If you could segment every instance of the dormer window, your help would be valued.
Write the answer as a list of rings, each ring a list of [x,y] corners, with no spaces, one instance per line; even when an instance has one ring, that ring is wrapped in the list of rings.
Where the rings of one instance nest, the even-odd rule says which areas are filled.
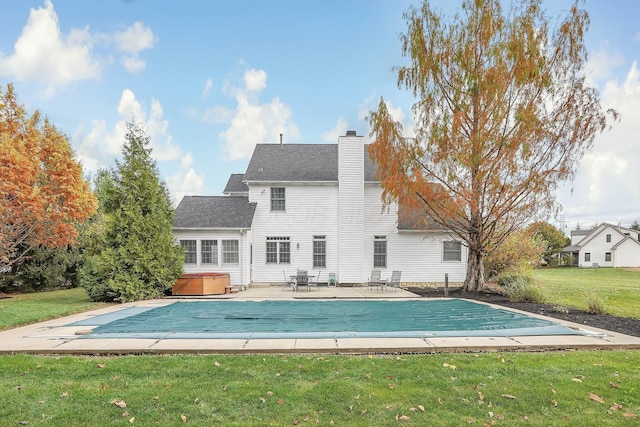
[[[285,199],[285,187],[273,187],[269,190],[271,190],[271,211],[285,211],[286,206]]]

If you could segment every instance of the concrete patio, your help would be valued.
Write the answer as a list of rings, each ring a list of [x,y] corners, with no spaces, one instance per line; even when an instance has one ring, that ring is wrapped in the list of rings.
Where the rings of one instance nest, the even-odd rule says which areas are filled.
[[[313,287],[307,292],[306,288],[294,292],[278,286],[265,287],[254,287],[237,293],[215,296],[191,297],[173,297],[111,306],[74,315],[0,332],[0,354],[26,353],[35,354],[127,354],[192,353],[198,354],[217,353],[241,354],[252,353],[425,353],[448,352],[525,351],[616,349],[640,349],[640,338],[570,323],[530,313],[526,314],[560,323],[574,329],[585,329],[585,335],[453,337],[408,338],[262,339],[176,339],[82,338],[91,330],[91,326],[68,326],[79,321],[90,325],[92,318],[132,307],[155,307],[170,304],[178,300],[227,299],[256,301],[263,300],[328,299],[400,299],[419,298],[419,296],[401,289],[378,290],[361,287]]]

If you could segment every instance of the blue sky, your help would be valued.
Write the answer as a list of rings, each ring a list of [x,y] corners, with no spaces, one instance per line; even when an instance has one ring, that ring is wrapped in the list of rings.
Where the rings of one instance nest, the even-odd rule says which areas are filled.
[[[30,110],[39,109],[67,134],[87,173],[113,164],[120,154],[126,122],[134,119],[146,125],[160,171],[176,201],[184,195],[220,195],[231,173],[243,173],[256,142],[278,142],[281,132],[285,143],[333,143],[349,128],[368,138],[369,128],[364,118],[382,96],[389,102],[395,117],[411,129],[411,96],[397,88],[392,66],[403,64],[398,35],[407,28],[401,14],[418,1],[400,0],[338,0],[204,1],[152,0],[104,1],[60,0],[0,0],[0,84],[14,83],[20,99]],[[573,185],[564,186],[558,194],[564,206],[564,224],[569,228],[605,221],[627,225],[640,218],[640,6],[637,0],[589,1],[584,5],[591,15],[591,26],[586,38],[589,50],[588,77],[601,92],[604,107],[618,109],[622,121],[596,140],[593,151],[584,157]],[[543,3],[551,17],[565,14],[573,1],[548,0]],[[432,6],[450,15],[458,9],[459,1],[431,1]],[[561,218],[549,220],[560,226]]]

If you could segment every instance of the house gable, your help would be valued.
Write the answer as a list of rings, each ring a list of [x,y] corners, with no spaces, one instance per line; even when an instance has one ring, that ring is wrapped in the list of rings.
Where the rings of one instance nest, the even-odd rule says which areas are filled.
[[[248,196],[249,187],[246,183],[244,174],[232,174],[229,179],[227,183],[223,192],[225,195],[232,196]]]

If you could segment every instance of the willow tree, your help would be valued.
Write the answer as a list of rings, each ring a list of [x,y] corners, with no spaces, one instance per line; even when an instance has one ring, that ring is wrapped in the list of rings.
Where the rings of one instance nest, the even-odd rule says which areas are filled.
[[[514,5],[506,16],[499,0],[465,0],[459,13],[449,20],[434,11],[426,0],[419,9],[414,7],[404,14],[409,30],[400,36],[403,55],[409,59],[408,65],[396,67],[399,88],[408,90],[414,97],[415,137],[404,136],[402,124],[393,120],[384,99],[380,99],[378,110],[369,114],[373,142],[369,153],[377,163],[386,201],[398,201],[424,213],[464,242],[468,248],[468,267],[464,290],[481,290],[485,288],[483,259],[513,231],[529,221],[548,217],[557,207],[555,192],[559,183],[573,178],[580,159],[592,146],[595,136],[606,129],[608,119],[618,117],[615,111],[605,112],[600,104],[600,94],[586,82],[583,70],[588,56],[583,39],[589,23],[588,15],[577,3],[553,25],[543,11],[539,0],[524,0]]]

